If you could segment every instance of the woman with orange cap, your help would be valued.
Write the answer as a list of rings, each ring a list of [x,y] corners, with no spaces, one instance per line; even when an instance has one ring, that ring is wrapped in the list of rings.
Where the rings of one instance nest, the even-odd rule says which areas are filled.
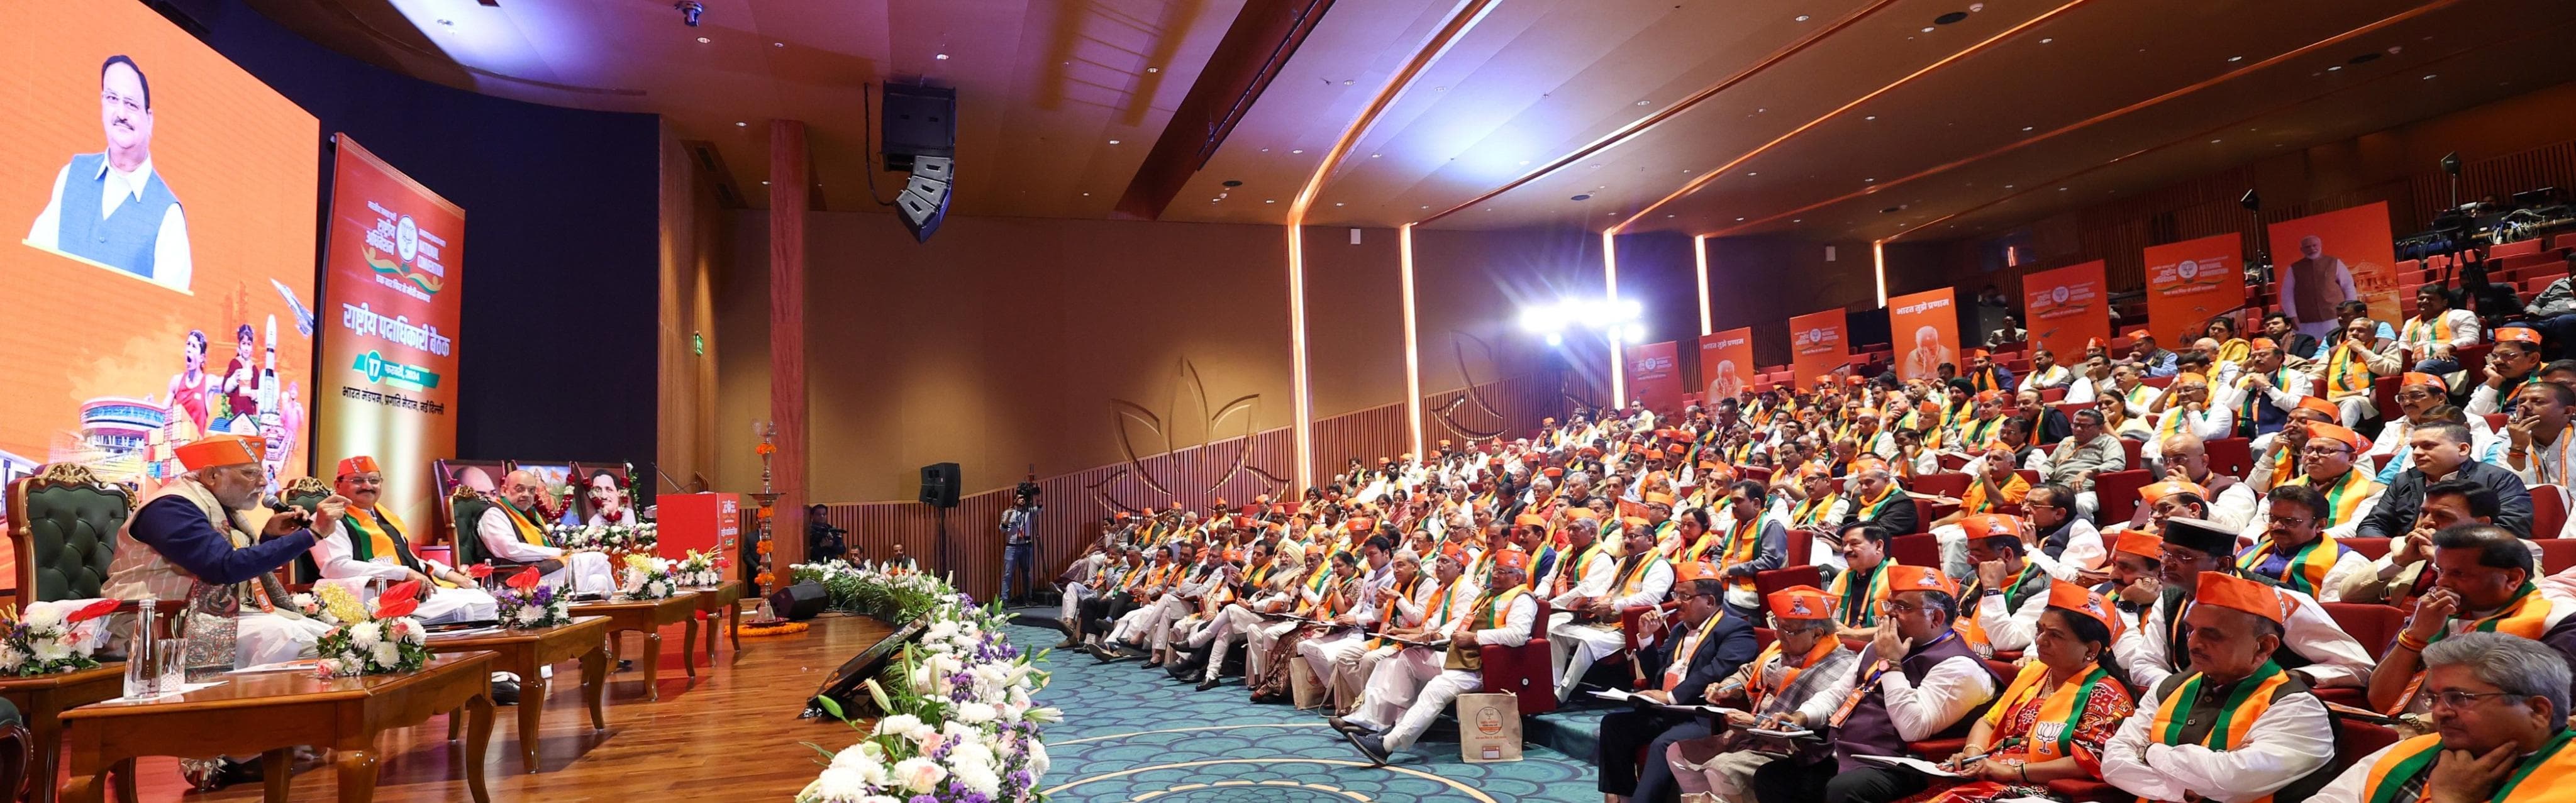
[[[1932,798],[1933,803],[1964,803],[2004,798],[2051,798],[2048,781],[2098,778],[2101,750],[2136,707],[2125,676],[2110,651],[2122,624],[2109,601],[2072,583],[2051,586],[2047,606],[2040,617],[2030,655],[2037,659],[2026,664],[1971,729],[1965,745],[1950,763],[1969,780]]]

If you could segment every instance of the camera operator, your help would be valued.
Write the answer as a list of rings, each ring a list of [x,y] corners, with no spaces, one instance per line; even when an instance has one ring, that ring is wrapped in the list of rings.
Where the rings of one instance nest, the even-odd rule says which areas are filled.
[[[1042,508],[1038,498],[1042,491],[1035,481],[1036,475],[1032,471],[1025,481],[1016,487],[1014,507],[1003,512],[999,528],[1005,538],[1003,577],[998,595],[1008,600],[1011,605],[1023,604],[1026,597],[1033,597],[1035,592],[1036,540],[1034,534],[1035,517]],[[1021,585],[1014,586],[1015,575]],[[1028,589],[1025,593],[1021,591],[1022,585]]]
[[[843,557],[846,551],[845,542],[846,530],[831,525],[825,518],[828,510],[827,505],[815,504],[808,508],[808,538],[807,552],[808,560],[819,562]]]

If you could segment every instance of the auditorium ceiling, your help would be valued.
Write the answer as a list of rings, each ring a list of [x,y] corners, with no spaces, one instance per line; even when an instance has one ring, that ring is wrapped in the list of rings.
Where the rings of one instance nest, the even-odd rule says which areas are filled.
[[[1326,183],[1308,224],[1477,228],[1557,226],[1724,235],[1780,232],[1813,239],[1941,239],[1983,233],[2296,149],[2439,115],[2576,78],[2576,4],[2558,0],[1986,0],[1499,0],[1384,107]],[[709,143],[746,206],[762,206],[769,118],[806,120],[823,201],[831,210],[872,210],[861,85],[893,79],[956,87],[961,95],[957,215],[1135,218],[1119,201],[1154,181],[1159,138],[1204,136],[1173,113],[1203,73],[1219,77],[1237,49],[1219,47],[1240,14],[1277,13],[1286,0],[713,0],[695,29],[661,0],[248,0],[273,18],[344,53],[439,83],[540,103],[665,114],[682,139]],[[1345,127],[1460,6],[1460,0],[1340,0],[1327,10],[1201,168],[1194,155],[1161,166],[1175,178],[1145,215],[1174,221],[1276,223]],[[889,199],[901,179],[878,173],[874,193]]]

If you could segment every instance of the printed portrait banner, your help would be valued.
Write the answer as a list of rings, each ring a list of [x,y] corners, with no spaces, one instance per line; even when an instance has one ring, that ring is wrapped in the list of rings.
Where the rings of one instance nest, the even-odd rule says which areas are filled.
[[[1957,323],[1958,314],[1953,287],[1889,298],[1888,303],[1892,348],[1896,349],[1896,371],[1901,380],[1938,379],[1938,365],[1947,363],[1964,374]]]
[[[325,260],[322,361],[318,390],[320,475],[331,475],[338,460],[355,455],[374,456],[384,472],[381,505],[406,522],[435,522],[433,460],[454,456],[456,383],[464,211],[379,159],[344,133],[334,136],[337,148]]]
[[[1713,404],[1717,399],[1734,397],[1754,385],[1753,377],[1757,376],[1750,339],[1752,334],[1750,326],[1702,336],[1699,340],[1699,368],[1704,381],[1704,403]]]
[[[2108,342],[2110,331],[2103,261],[2095,261],[2027,274],[2023,278],[2031,341],[2039,347],[2051,350],[2063,364],[2078,362],[2088,339],[2099,337]]]
[[[2196,336],[2212,318],[2245,305],[2240,235],[2230,233],[2147,247],[2144,252],[2148,330],[2160,337],[2160,342],[2186,346],[2185,332]]]
[[[1682,384],[1678,369],[1676,341],[1628,346],[1628,391],[1632,398],[1642,399],[1649,409],[1661,413],[1678,413],[1681,409]]]
[[[1816,379],[1846,365],[1849,359],[1844,310],[1838,308],[1792,317],[1788,323],[1793,358],[1792,363],[1793,382],[1802,387],[1812,387]]]
[[[2358,298],[2369,304],[2371,317],[2394,324],[2401,314],[2390,225],[2385,201],[2271,224],[2267,230],[2275,269],[2278,305],[2302,331],[2322,338],[2337,325],[2333,307],[2341,301]]]

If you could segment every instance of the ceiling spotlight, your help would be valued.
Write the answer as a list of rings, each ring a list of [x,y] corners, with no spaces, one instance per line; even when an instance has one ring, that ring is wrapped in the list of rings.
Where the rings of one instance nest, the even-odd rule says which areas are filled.
[[[948,60],[949,58],[948,54],[942,53],[938,53],[933,57],[937,60]]]
[[[1370,154],[1370,158],[1380,158],[1381,154],[1377,153]]]
[[[764,180],[760,183],[765,186],[770,184],[770,182],[766,180]]]
[[[1147,67],[1146,72],[1150,74],[1155,73],[1159,73],[1159,67]]]
[[[2053,38],[2044,38],[2040,40],[2040,44],[2049,44],[2054,42]]]
[[[1736,221],[1741,222],[1747,218],[1739,216],[1739,217],[1735,218]]]
[[[1266,199],[1264,203],[1275,203],[1275,199]]]
[[[1558,346],[1562,345],[1562,338],[1561,334],[1550,332],[1545,337],[1545,342],[1550,346]]]
[[[1927,26],[1923,28],[1922,27],[1921,32],[1925,33],[1929,33],[1934,31],[1936,29],[1932,26]]]
[[[739,121],[736,123],[737,127],[747,127],[747,121]]]
[[[1109,145],[1116,145],[1121,144],[1121,140],[1112,139],[1107,141]]]
[[[1749,171],[1745,174],[1749,177],[1752,176],[1757,176],[1759,175],[1758,171]]]
[[[708,37],[697,37],[697,41],[702,44],[711,42],[711,39]]]
[[[1806,22],[1811,19],[1810,15],[1799,15],[1794,20],[1798,22]]]
[[[2034,126],[2024,126],[2021,130],[2025,132],[2029,132],[2034,130]]]
[[[2218,144],[2223,140],[2216,138],[2214,138],[2208,142],[2211,144]]]
[[[2231,63],[2242,61],[2244,57],[2240,55],[2228,57],[2227,61]]]
[[[1302,154],[1304,150],[1300,149],[1292,149],[1291,154]]]
[[[1092,194],[1088,192],[1084,192],[1080,194],[1084,197],[1088,197]]]
[[[2422,76],[2422,80],[2433,80],[2438,76],[2435,74],[2427,74]]]
[[[785,46],[784,42],[773,42],[773,48],[784,48]]]
[[[1651,101],[1649,100],[1640,100],[1635,103],[1635,105],[1640,106],[1645,106],[1650,105]]]
[[[1342,83],[1343,85],[1348,86],[1353,85],[1354,81],[1350,79],[1345,79]]]
[[[1341,207],[1347,205],[1343,202],[1336,202],[1335,205],[1337,207]]]
[[[1637,324],[1631,323],[1626,330],[1626,337],[1631,342],[1640,342],[1644,340],[1645,334],[1645,330],[1642,324]]]
[[[1873,178],[1865,178],[1864,181],[1866,183],[1874,183],[1875,179]]]
[[[1879,118],[1875,115],[1869,115],[1865,116],[1865,120],[1873,121]]]

